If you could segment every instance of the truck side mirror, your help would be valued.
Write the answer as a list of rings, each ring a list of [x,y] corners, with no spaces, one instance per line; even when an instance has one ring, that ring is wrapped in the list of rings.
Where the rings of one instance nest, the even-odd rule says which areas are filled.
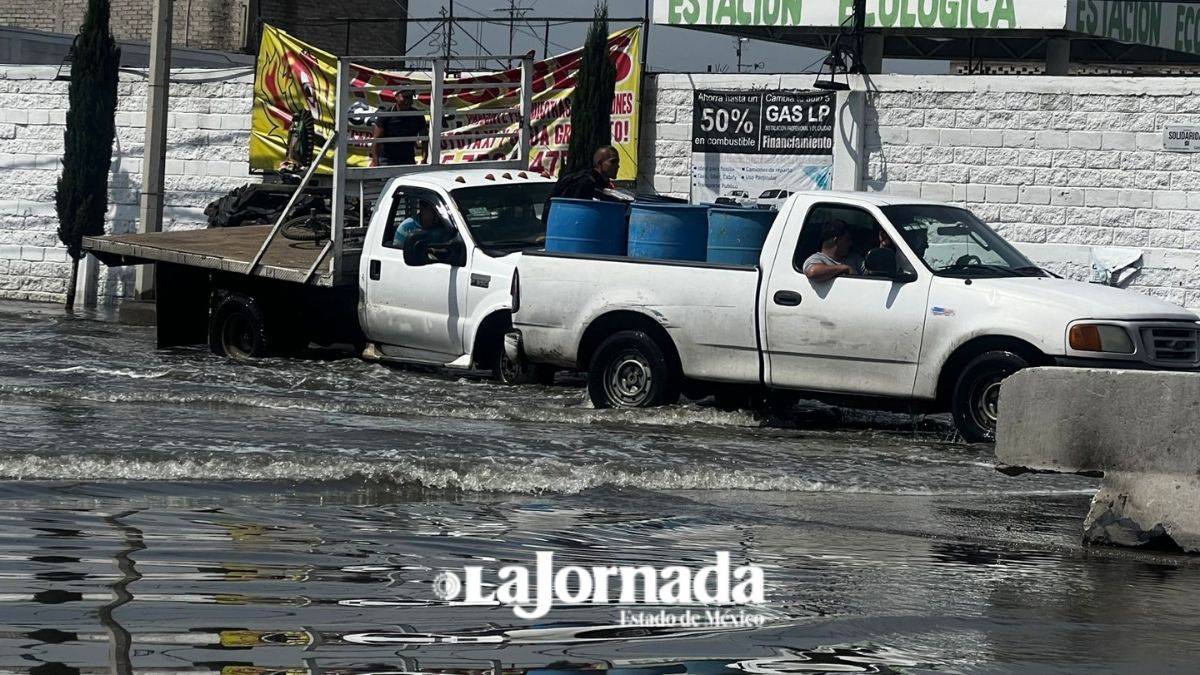
[[[431,263],[429,252],[429,248],[427,237],[424,233],[417,232],[407,237],[404,242],[403,249],[403,257],[406,266],[413,267],[425,266]]]
[[[447,244],[434,245],[429,247],[429,256],[435,262],[446,264],[455,267],[462,267],[466,265],[466,249],[463,242],[460,238],[456,238]]]

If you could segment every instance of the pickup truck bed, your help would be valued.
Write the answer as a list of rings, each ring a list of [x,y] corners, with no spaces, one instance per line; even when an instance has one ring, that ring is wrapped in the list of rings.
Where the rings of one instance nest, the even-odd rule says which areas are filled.
[[[514,323],[524,334],[530,360],[570,368],[586,368],[592,347],[586,334],[580,339],[581,326],[603,332],[606,316],[615,321],[623,312],[627,318],[650,316],[671,336],[683,375],[694,379],[721,382],[760,382],[761,366],[756,313],[753,301],[758,295],[760,275],[757,266],[737,266],[604,256],[537,252],[524,254],[520,263],[520,295],[534,299],[515,314]],[[553,297],[553,302],[538,301]]]
[[[142,234],[128,234],[83,238],[83,247],[109,266],[117,266],[153,262],[161,262],[241,274],[265,241],[271,229],[270,224],[227,228],[217,228]],[[334,286],[327,263],[328,254],[320,261],[325,242],[291,241],[277,235],[254,270],[254,275],[282,281],[327,286]]]

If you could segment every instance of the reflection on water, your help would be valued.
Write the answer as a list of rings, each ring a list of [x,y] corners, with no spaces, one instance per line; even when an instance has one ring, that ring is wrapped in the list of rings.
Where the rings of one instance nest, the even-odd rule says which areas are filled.
[[[0,672],[406,673],[563,675],[604,670],[626,675],[750,673],[1148,670],[1188,669],[1200,653],[1199,569],[1192,559],[1080,548],[1080,522],[1096,480],[1069,476],[1003,476],[993,470],[988,448],[950,444],[937,420],[914,427],[908,417],[841,414],[819,406],[790,419],[763,419],[692,404],[653,411],[596,411],[587,406],[578,384],[507,389],[477,379],[395,370],[353,360],[229,364],[195,349],[153,353],[145,330],[0,305],[0,584]],[[556,607],[542,620],[522,621],[506,606],[462,606],[436,598],[431,584],[438,571],[479,564],[493,577],[504,564],[531,565],[538,550],[552,550],[557,565],[707,565],[719,549],[766,570],[765,625],[721,628],[620,626],[621,605]]]

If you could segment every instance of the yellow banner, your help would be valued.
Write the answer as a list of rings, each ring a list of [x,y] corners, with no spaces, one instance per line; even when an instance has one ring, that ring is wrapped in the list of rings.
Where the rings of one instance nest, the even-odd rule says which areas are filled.
[[[308,109],[315,120],[318,149],[332,131],[334,123],[336,57],[315,48],[270,25],[265,25],[256,70],[250,146],[250,169],[276,172],[286,155],[288,131],[293,115]],[[520,68],[483,75],[447,77],[446,83],[478,84],[478,88],[447,89],[443,106],[456,111],[445,116],[441,153],[443,164],[517,157],[517,136],[455,141],[455,135],[515,133],[519,120],[515,113],[498,111],[495,115],[467,114],[520,107],[520,88],[497,83],[520,82]],[[570,136],[570,105],[582,52],[581,48],[534,64],[531,169],[556,175],[565,157]],[[609,38],[610,53],[618,73],[612,112],[612,142],[621,154],[620,180],[636,179],[637,161],[640,27],[614,32]],[[352,92],[349,166],[370,166],[370,145],[358,141],[370,137],[372,113],[382,105],[395,102],[395,90]],[[422,73],[397,73],[351,65],[352,87],[370,85],[396,86],[429,83],[429,75]],[[419,91],[414,104],[417,109],[429,110],[430,94]],[[332,162],[327,158],[319,171],[331,174]]]

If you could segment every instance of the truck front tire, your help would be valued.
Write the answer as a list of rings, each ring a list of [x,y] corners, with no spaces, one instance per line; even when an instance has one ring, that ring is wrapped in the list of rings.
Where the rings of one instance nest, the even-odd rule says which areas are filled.
[[[209,329],[209,346],[213,353],[235,359],[263,358],[270,355],[271,351],[266,318],[260,305],[252,297],[238,293],[229,293],[220,298],[214,309]]]
[[[627,330],[615,333],[599,345],[590,362],[588,381],[589,396],[595,408],[611,408],[652,407],[676,403],[679,397],[679,380],[660,345],[644,331]]]
[[[971,360],[959,375],[952,396],[952,411],[957,428],[964,439],[969,442],[994,442],[998,415],[998,408],[1000,385],[1004,379],[1029,365],[1025,359],[1013,352],[1002,350],[994,350],[983,353]]]

